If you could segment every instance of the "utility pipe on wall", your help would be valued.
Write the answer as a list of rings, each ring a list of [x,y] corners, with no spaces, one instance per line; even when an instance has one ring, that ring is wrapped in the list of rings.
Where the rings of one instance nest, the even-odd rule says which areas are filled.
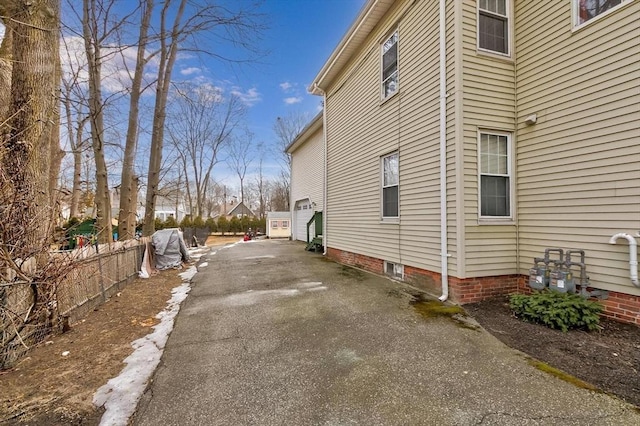
[[[630,278],[633,285],[640,288],[640,283],[638,277],[638,271],[637,248],[637,242],[635,238],[631,235],[626,233],[618,233],[610,237],[609,244],[615,244],[619,238],[624,238],[628,241],[629,245],[629,260]]]
[[[440,124],[439,128],[440,138],[440,188],[441,232],[441,271],[442,293],[439,300],[443,301],[447,300],[449,295],[448,274],[447,219],[447,195],[446,191],[447,179],[446,148],[447,148],[446,131],[446,99],[447,95],[446,90],[446,0],[440,0],[439,7],[439,67],[440,89],[439,97],[440,103]]]

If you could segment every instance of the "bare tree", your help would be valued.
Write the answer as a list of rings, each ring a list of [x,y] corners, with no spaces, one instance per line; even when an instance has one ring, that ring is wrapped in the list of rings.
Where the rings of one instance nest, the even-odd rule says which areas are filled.
[[[75,64],[79,66],[69,66],[67,72],[62,75],[62,94],[61,101],[64,107],[65,117],[64,121],[71,154],[73,158],[73,172],[70,207],[70,217],[80,217],[80,201],[82,193],[82,178],[83,154],[89,147],[89,141],[85,136],[85,127],[89,119],[89,114],[86,103],[88,96],[84,89],[84,83],[79,76],[84,69],[79,65],[84,61],[78,60],[77,51],[68,46],[65,38],[62,38],[65,48],[62,54],[66,56],[67,64]]]
[[[266,196],[267,182],[264,175],[264,160],[266,153],[263,143],[259,143],[257,147],[258,160],[258,164],[256,172],[255,182],[255,186],[257,198],[258,206],[258,217],[261,219],[265,217],[266,200]]]
[[[273,199],[277,200],[278,209],[289,210],[289,202],[288,198],[291,185],[291,156],[286,151],[287,147],[292,143],[309,121],[309,115],[304,113],[294,111],[283,117],[278,117],[273,127],[273,131],[276,135],[276,156],[280,161],[280,177],[275,181],[276,195]],[[281,202],[282,198],[286,195],[287,202]]]
[[[104,108],[101,84],[102,80],[102,63],[103,57],[101,51],[104,41],[108,37],[108,32],[104,32],[105,28],[100,25],[100,14],[104,9],[98,10],[98,0],[83,0],[82,27],[87,63],[89,90],[89,120],[91,132],[91,138],[95,164],[96,182],[96,225],[98,232],[98,239],[101,243],[112,242],[111,223],[111,209],[107,169],[104,151],[105,146],[104,135]]]
[[[0,67],[0,98],[7,102],[0,103],[0,210],[2,217],[0,224],[0,271],[4,279],[0,291],[0,369],[7,359],[5,350],[15,344],[26,346],[23,330],[29,325],[34,325],[45,311],[61,275],[52,276],[52,269],[56,266],[49,255],[49,246],[53,239],[53,190],[56,179],[51,184],[50,177],[57,165],[59,148],[59,93],[60,83],[59,26],[60,11],[59,0],[0,0],[0,18],[6,28],[0,54],[11,62],[11,67],[5,61]],[[24,311],[18,311],[20,302],[24,302]]]
[[[276,136],[276,147],[277,151],[276,153],[281,163],[281,165],[285,171],[290,171],[291,165],[291,159],[290,155],[286,153],[286,148],[290,145],[309,122],[309,115],[298,111],[293,111],[282,117],[277,117],[275,124],[274,122],[273,130]]]
[[[231,142],[228,147],[228,155],[227,162],[237,175],[240,182],[240,188],[241,202],[245,202],[245,189],[244,182],[246,174],[253,157],[253,134],[247,131],[241,136],[237,136],[233,137]]]
[[[238,125],[244,114],[244,107],[235,96],[223,97],[221,92],[216,88],[208,85],[198,86],[191,84],[183,84],[174,88],[174,101],[167,128],[169,135],[169,139],[173,145],[183,168],[189,198],[191,198],[191,186],[195,197],[195,210],[191,211],[197,216],[202,216],[205,212],[205,200],[213,168],[219,161],[219,152],[228,142],[233,131]]]
[[[135,155],[138,135],[138,122],[140,98],[143,90],[142,86],[145,67],[153,55],[145,55],[146,47],[149,40],[148,35],[151,18],[154,8],[154,0],[140,0],[141,19],[137,45],[136,61],[132,81],[130,93],[128,123],[124,153],[121,176],[121,185],[118,220],[118,229],[119,239],[127,240],[134,237],[135,233],[136,218],[135,214],[137,206],[138,178],[134,174]]]
[[[308,114],[294,111],[283,117],[278,117],[274,125],[273,130],[276,136],[276,158],[280,159],[281,171],[276,187],[279,187],[277,199],[286,194],[288,195],[290,190],[291,156],[286,152],[286,148],[290,145],[304,128],[309,120]],[[284,204],[285,210],[289,210],[289,200]]]
[[[150,236],[154,230],[155,200],[158,188],[163,149],[167,99],[173,68],[178,50],[186,50],[209,55],[227,62],[242,62],[242,60],[223,56],[213,45],[209,50],[202,47],[206,45],[204,37],[238,47],[235,51],[254,50],[252,44],[263,28],[257,21],[258,15],[255,11],[255,5],[240,3],[236,4],[237,10],[222,6],[211,0],[192,2],[185,0],[164,0],[160,15],[160,26],[158,37],[160,48],[158,59],[158,78],[156,84],[156,97],[147,180],[147,187],[143,233]],[[198,47],[194,42],[199,36],[202,43]],[[177,10],[169,10],[177,1]],[[172,24],[168,22],[171,15],[173,19]]]

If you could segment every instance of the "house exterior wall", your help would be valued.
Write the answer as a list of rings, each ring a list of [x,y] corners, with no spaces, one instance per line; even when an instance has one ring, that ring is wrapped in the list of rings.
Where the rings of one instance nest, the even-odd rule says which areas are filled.
[[[617,232],[640,232],[640,7],[640,0],[630,1],[579,28],[573,28],[572,1],[529,2],[522,0],[508,0],[510,49],[507,55],[492,54],[478,49],[478,1],[446,2],[447,71],[447,215],[450,295],[456,300],[469,303],[497,294],[526,288],[528,269],[547,247],[584,249],[592,286],[611,291],[606,314],[630,322],[640,322],[640,289],[632,286],[629,279],[629,249],[625,240],[611,246],[608,239]],[[436,292],[440,285],[440,218],[438,48],[438,0],[397,0],[377,24],[353,55],[326,87],[327,186],[325,243],[329,257],[376,272],[384,272],[384,261],[404,264],[404,280],[418,281]],[[498,132],[510,136],[511,217],[501,221],[480,217],[479,132]],[[381,219],[381,156],[397,151],[399,156],[399,219],[391,223]],[[399,35],[399,92],[382,102],[380,95],[380,44],[397,28]],[[525,118],[537,113],[537,123],[527,126]]]
[[[313,132],[303,144],[292,153],[291,190],[292,205],[299,200],[310,198],[310,201],[316,204],[316,210],[319,211],[323,210],[324,200],[323,186],[324,174],[324,153],[323,134],[322,125],[320,128]]]
[[[517,71],[517,153],[518,209],[520,250],[519,263],[521,272],[530,267],[533,257],[539,257],[546,247],[556,247],[584,249],[590,281],[594,287],[640,296],[640,288],[632,287],[629,277],[629,247],[624,239],[614,246],[607,243],[614,233],[625,232],[634,235],[640,230],[640,1],[632,1],[577,28],[572,27],[571,1],[558,2],[551,0],[532,2],[520,0],[516,2],[516,21],[518,62]],[[537,124],[528,126],[523,122],[530,114],[537,114]]]
[[[477,39],[478,10],[476,1],[460,2],[461,23],[462,113],[461,117],[463,153],[462,162],[464,229],[465,258],[464,267],[457,276],[463,278],[515,274],[517,270],[516,258],[517,242],[515,221],[484,222],[480,219],[479,208],[478,131],[482,130],[508,132],[512,137],[512,147],[518,142],[515,133],[515,56],[512,43],[511,55],[505,56],[484,52],[478,48]],[[509,36],[513,41],[513,18],[509,30]],[[508,1],[508,5],[513,12],[513,3]]]
[[[327,141],[327,244],[330,248],[440,272],[440,199],[439,156],[438,1],[398,1],[369,36],[360,51],[326,91]],[[381,157],[395,151],[399,153],[399,221],[381,221]],[[400,82],[398,93],[381,102],[380,42],[396,29],[399,35],[398,65]],[[455,158],[455,125],[449,129],[450,176],[449,199],[452,206],[456,205]],[[455,214],[452,210],[449,249],[453,269],[456,261]],[[449,7],[449,19],[453,20],[453,8]]]

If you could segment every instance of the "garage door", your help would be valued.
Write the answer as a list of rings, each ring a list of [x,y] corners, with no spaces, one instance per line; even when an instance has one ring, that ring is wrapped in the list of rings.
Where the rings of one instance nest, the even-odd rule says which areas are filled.
[[[307,241],[307,230],[306,226],[308,222],[314,214],[311,203],[308,199],[296,202],[294,213],[295,217],[295,221],[294,238],[296,240]],[[311,227],[310,232],[310,238],[314,238],[314,227]]]

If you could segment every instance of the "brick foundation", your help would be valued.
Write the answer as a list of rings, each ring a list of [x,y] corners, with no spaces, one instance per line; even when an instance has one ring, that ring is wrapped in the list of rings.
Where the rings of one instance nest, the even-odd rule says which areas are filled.
[[[484,277],[461,279],[449,275],[449,296],[452,301],[462,304],[478,302],[487,299],[514,293],[532,294],[532,290],[528,285],[529,276],[519,275],[501,275],[503,276]],[[607,300],[598,300],[604,307],[603,316],[625,323],[640,324],[640,296],[632,295],[610,291]],[[328,247],[327,256],[336,262],[379,274],[384,274],[384,260]],[[431,293],[440,293],[442,287],[440,273],[404,265],[404,281]]]

